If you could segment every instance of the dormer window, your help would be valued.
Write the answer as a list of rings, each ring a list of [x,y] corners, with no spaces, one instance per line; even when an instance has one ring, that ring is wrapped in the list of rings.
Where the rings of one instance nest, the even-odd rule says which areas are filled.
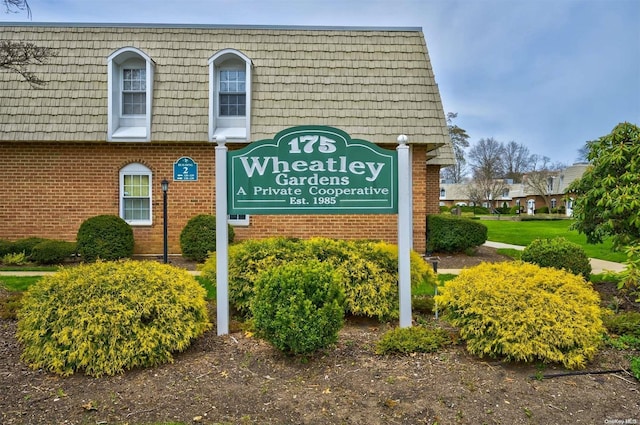
[[[122,115],[142,115],[146,114],[146,69],[127,68],[123,68],[123,74],[122,81],[123,85],[122,92]]]
[[[110,55],[108,59],[108,141],[149,141],[151,137],[152,88],[154,64],[150,57],[143,52],[132,47],[127,47],[119,50]]]
[[[244,70],[221,69],[219,73],[219,117],[236,116],[246,116],[246,74]]]
[[[210,73],[209,137],[211,141],[216,140],[217,136],[224,136],[230,142],[249,142],[251,99],[251,62],[249,58],[240,52],[232,49],[226,49],[217,53],[209,59]]]

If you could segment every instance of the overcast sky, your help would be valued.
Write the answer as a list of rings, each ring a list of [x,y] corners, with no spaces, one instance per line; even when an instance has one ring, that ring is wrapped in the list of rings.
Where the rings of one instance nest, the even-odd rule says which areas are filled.
[[[618,122],[628,121],[640,126],[640,0],[29,0],[33,22],[80,22],[281,25],[422,27],[446,112],[458,112],[456,124],[467,130],[472,144],[483,138],[493,137],[502,142],[514,141],[526,145],[532,153],[548,156],[553,160],[570,164],[576,160],[578,149],[587,141],[608,134]],[[5,14],[0,11],[0,21],[26,21],[26,14]]]

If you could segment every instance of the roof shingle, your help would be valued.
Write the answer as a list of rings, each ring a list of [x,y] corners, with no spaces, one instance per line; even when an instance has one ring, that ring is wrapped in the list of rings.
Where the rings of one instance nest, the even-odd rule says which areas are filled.
[[[411,143],[428,144],[433,149],[439,146],[439,160],[446,162],[453,158],[440,96],[433,74],[422,31],[415,29],[327,29],[194,26],[100,26],[52,24],[11,25],[3,24],[0,28],[1,39],[28,41],[56,49],[57,56],[34,69],[48,84],[42,89],[33,89],[17,75],[5,71],[0,74],[0,111],[1,141],[105,141],[107,132],[107,56],[122,47],[133,46],[148,54],[155,62],[152,125],[152,141],[174,141],[207,142],[208,132],[209,78],[208,59],[217,52],[227,48],[239,50],[251,58],[253,65],[251,140],[269,138],[284,128],[304,124],[328,125],[342,128],[355,138],[364,138],[376,143],[394,143],[399,134],[407,134]]]

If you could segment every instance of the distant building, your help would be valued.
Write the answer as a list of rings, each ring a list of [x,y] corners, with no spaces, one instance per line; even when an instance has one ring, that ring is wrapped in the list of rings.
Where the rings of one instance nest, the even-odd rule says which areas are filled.
[[[574,181],[580,179],[590,165],[586,163],[577,163],[560,170],[549,174],[547,186],[548,187],[549,207],[550,211],[557,211],[572,217],[573,211],[573,198],[566,194],[568,186]],[[525,175],[522,183],[505,182],[505,190],[498,198],[491,201],[490,205],[485,202],[484,207],[499,208],[506,206],[510,208],[516,206],[520,207],[520,211],[527,214],[534,214],[536,210],[546,205],[544,197],[532,189],[526,182],[527,176]],[[473,205],[469,198],[469,183],[454,184],[450,183],[440,183],[440,206]]]

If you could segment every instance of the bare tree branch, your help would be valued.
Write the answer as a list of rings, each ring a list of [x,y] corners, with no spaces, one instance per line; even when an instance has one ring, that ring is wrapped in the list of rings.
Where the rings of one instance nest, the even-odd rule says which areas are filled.
[[[22,11],[26,11],[28,19],[32,19],[32,13],[27,0],[2,0],[6,10],[6,13],[18,13]]]
[[[38,46],[33,43],[27,42],[10,41],[2,40],[0,43],[0,69],[6,70],[17,73],[23,77],[32,87],[42,87],[47,83],[40,78],[33,72],[29,70],[29,65],[43,64],[47,62],[49,58],[56,56],[57,54],[53,49],[45,47]]]
[[[514,141],[509,141],[504,147],[505,178],[514,180],[517,183],[521,182],[522,176],[527,170],[531,162],[531,156],[527,147],[522,144],[519,144]]]
[[[551,195],[559,195],[559,171],[566,167],[560,163],[550,163],[550,159],[545,156],[532,155],[532,170],[524,176],[524,182],[526,188],[535,194],[541,196],[544,200],[546,206],[551,209]]]

